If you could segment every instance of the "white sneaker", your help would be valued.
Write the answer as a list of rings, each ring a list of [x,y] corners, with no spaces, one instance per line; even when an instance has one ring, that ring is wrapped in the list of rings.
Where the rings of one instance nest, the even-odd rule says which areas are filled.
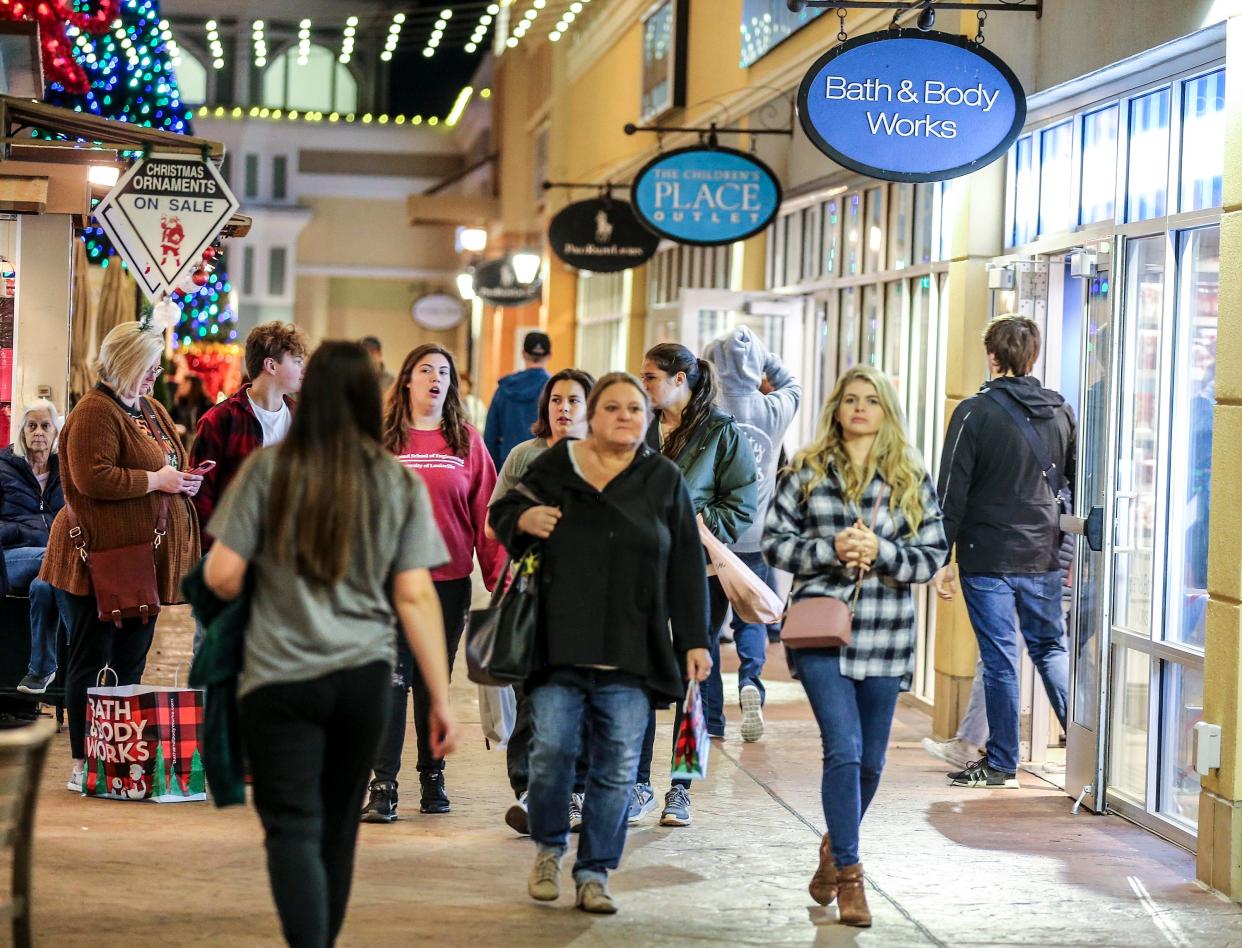
[[[922,740],[922,747],[930,755],[948,763],[964,768],[980,757],[979,750],[956,738],[948,741],[939,742],[929,737]]]
[[[79,793],[83,793],[84,770],[74,769],[66,785],[66,789],[72,792]]]
[[[765,726],[762,711],[762,702],[759,690],[755,685],[749,684],[740,689],[740,703],[743,714],[741,732],[744,742],[756,742],[763,736]]]

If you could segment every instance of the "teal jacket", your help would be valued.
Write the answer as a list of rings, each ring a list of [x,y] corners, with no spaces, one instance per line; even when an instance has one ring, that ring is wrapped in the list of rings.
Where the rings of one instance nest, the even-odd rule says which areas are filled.
[[[704,522],[713,535],[727,544],[734,544],[755,518],[758,504],[757,473],[753,451],[730,415],[716,408],[694,433],[679,457],[673,459],[682,474],[688,489],[695,512],[702,515]],[[647,444],[659,453],[660,414],[657,410],[647,433]]]
[[[212,798],[218,807],[245,803],[245,768],[237,693],[237,682],[243,663],[245,635],[250,613],[250,592],[248,587],[233,601],[219,599],[208,587],[203,577],[205,558],[202,558],[182,580],[182,592],[206,632],[191,668],[189,682],[192,687],[205,689],[203,726],[201,748],[205,774]]]

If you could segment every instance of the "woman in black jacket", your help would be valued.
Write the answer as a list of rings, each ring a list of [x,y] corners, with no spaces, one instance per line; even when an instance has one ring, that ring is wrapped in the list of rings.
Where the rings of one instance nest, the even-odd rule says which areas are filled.
[[[574,872],[579,909],[609,914],[617,910],[607,890],[607,872],[618,867],[626,836],[628,803],[638,764],[641,740],[653,701],[665,704],[683,695],[685,678],[706,679],[709,669],[705,571],[690,497],[675,466],[642,443],[649,418],[648,400],[638,380],[623,372],[602,377],[588,400],[589,435],[581,441],[563,440],[536,459],[517,487],[491,506],[491,524],[515,559],[541,540],[539,629],[540,669],[526,684],[534,718],[528,797],[530,832],[539,849],[527,886],[532,899],[551,902],[559,896],[559,871],[569,832],[569,803],[584,716],[590,715],[590,762],[583,825]]]
[[[685,480],[696,513],[707,529],[726,544],[735,542],[755,518],[758,503],[757,474],[753,450],[730,416],[716,407],[718,385],[714,367],[679,344],[662,343],[649,350],[642,365],[642,380],[655,412],[647,434],[647,444],[675,462]],[[709,577],[710,622],[709,636],[713,670],[702,691],[708,733],[715,737],[724,737],[723,687],[720,674],[718,633],[728,609],[728,601],[717,578]],[[649,778],[655,738],[655,714],[649,720],[637,782],[632,793],[629,820],[634,823],[657,806]],[[667,793],[660,823],[666,826],[685,826],[691,823],[689,781],[677,779]],[[674,728],[679,727],[681,707],[679,703]]]
[[[0,543],[3,547],[5,572],[4,593],[27,593],[30,601],[31,657],[27,673],[18,686],[18,690],[30,694],[43,694],[57,672],[56,639],[59,615],[53,587],[37,578],[46,550],[51,522],[64,504],[57,450],[57,440],[62,420],[51,400],[39,399],[26,405],[17,441],[0,452]]]

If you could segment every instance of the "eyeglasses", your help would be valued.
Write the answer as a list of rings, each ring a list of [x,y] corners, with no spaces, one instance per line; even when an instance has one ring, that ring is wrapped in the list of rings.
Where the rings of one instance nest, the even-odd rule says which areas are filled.
[[[164,368],[160,365],[155,365],[147,370],[144,376],[144,379],[155,381],[162,373]]]

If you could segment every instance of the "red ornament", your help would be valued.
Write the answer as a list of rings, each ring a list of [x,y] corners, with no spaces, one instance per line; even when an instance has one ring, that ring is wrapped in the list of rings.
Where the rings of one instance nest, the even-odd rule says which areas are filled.
[[[209,278],[207,272],[204,270],[200,269],[193,272],[192,279],[195,285],[199,287],[204,287],[207,283]]]
[[[105,34],[120,14],[120,0],[99,0],[98,6],[93,13],[75,11],[73,0],[43,0],[32,9],[20,0],[0,0],[0,21],[36,20],[39,24],[43,50],[44,77],[50,83],[60,83],[69,93],[81,94],[89,91],[90,83],[84,71],[71,55],[65,56],[63,50],[72,48],[65,31],[67,24],[94,35]]]
[[[217,255],[217,250],[211,246],[207,246],[202,253],[202,258],[207,261],[213,261]]]

